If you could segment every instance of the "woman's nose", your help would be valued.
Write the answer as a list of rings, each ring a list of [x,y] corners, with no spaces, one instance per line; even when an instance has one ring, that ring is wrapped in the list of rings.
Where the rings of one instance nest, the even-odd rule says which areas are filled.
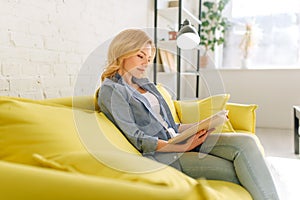
[[[148,59],[144,59],[142,64],[143,66],[147,66],[149,64],[149,60]]]

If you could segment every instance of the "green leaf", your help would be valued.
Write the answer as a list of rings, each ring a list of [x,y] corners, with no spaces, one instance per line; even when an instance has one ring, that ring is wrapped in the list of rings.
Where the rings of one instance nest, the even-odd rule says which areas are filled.
[[[210,26],[208,25],[211,24],[207,21],[202,21],[202,22],[201,26],[204,27]]]
[[[223,44],[225,42],[224,38],[220,38],[217,43],[219,45]]]
[[[203,3],[203,6],[207,7],[209,10],[213,8],[214,4],[214,2],[209,2],[207,1]]]

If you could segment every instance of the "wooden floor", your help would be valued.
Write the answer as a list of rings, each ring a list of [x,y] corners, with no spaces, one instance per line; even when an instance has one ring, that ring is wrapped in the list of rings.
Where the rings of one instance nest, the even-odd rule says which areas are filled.
[[[282,157],[289,158],[296,158],[300,159],[300,156],[294,154],[294,145],[293,130],[291,129],[279,129],[261,128],[257,128],[256,130],[256,134],[259,138],[261,142],[264,147],[266,156]]]

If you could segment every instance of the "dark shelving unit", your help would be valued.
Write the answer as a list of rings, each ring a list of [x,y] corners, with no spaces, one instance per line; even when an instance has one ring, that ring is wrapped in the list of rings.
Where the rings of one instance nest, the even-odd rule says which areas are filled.
[[[177,100],[179,100],[181,95],[181,77],[183,73],[181,68],[182,64],[182,57],[181,55],[182,53],[180,48],[176,47],[176,53],[177,51],[176,60],[177,65],[176,74],[176,94]],[[158,2],[161,0],[154,0],[154,40],[156,48],[158,45],[158,28],[159,16],[160,18],[159,13]],[[197,54],[197,62],[196,71],[194,74],[196,77],[196,86],[195,97],[197,98],[199,97],[199,93],[200,71],[200,52],[198,49]],[[175,31],[177,31],[180,29],[184,19],[183,16],[183,12],[186,11],[183,6],[183,0],[178,0],[178,9],[177,14],[178,20],[177,24],[179,29]],[[156,85],[157,82],[157,76],[158,72],[157,63],[157,56],[154,61],[153,76],[153,80]],[[202,0],[198,0],[199,5],[198,6],[198,16],[196,17],[200,22],[201,20],[201,10]],[[200,35],[200,24],[197,25],[198,32]],[[196,16],[191,16],[194,17]]]

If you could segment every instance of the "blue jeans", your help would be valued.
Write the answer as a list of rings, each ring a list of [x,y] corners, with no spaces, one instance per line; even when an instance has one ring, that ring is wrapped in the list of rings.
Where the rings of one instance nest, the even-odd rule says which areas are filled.
[[[184,173],[194,178],[204,178],[212,180],[221,180],[233,182],[241,185],[249,191],[254,200],[278,200],[279,198],[276,191],[275,185],[272,178],[262,153],[262,148],[258,138],[254,135],[239,133],[222,133],[220,134],[212,134],[208,136],[206,140],[201,146],[199,152],[188,152],[183,154],[180,158],[180,162]]]

